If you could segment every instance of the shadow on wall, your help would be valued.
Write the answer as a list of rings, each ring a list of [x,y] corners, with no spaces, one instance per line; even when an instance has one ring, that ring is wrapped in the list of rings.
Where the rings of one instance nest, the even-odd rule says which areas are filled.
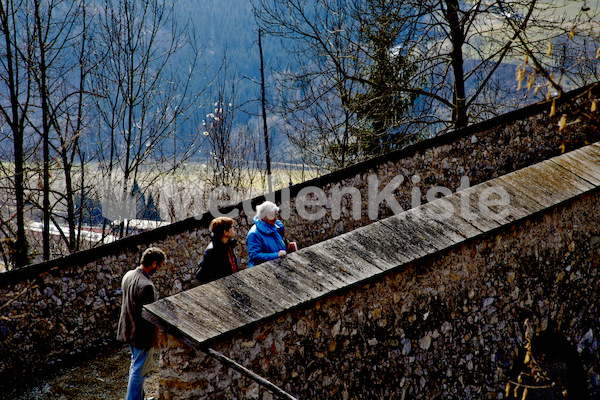
[[[535,335],[533,324],[528,317],[524,323],[524,329],[525,345],[520,350],[509,377],[505,394],[507,399],[549,400],[568,399],[589,400],[590,396],[588,390],[588,381],[578,349],[560,333],[554,321],[549,322],[547,329]]]

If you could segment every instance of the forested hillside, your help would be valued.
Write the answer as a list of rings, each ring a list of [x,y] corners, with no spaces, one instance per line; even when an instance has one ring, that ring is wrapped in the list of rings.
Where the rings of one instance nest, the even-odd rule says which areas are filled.
[[[177,16],[180,24],[189,23],[203,51],[203,57],[207,65],[206,75],[197,78],[199,87],[208,80],[214,77],[222,66],[223,62],[227,62],[227,78],[236,80],[236,98],[243,103],[254,100],[255,106],[245,108],[254,113],[258,112],[257,102],[260,97],[260,54],[258,44],[258,28],[252,10],[252,6],[250,0],[181,0],[176,3]],[[271,83],[270,76],[273,70],[287,66],[293,62],[292,58],[283,50],[281,42],[278,38],[263,36],[262,43],[265,66],[265,78],[269,87]],[[241,114],[239,118],[245,118]]]

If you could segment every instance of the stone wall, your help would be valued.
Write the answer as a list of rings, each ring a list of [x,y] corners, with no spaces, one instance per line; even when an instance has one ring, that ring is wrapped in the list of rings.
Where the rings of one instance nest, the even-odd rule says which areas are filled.
[[[598,96],[598,85],[565,95],[557,101],[557,116],[549,116],[550,103],[535,105],[460,131],[427,140],[410,147],[292,187],[275,195],[278,202],[290,195],[289,215],[285,220],[287,236],[303,247],[370,223],[375,219],[369,216],[369,177],[375,177],[378,184],[374,192],[378,193],[394,179],[403,181],[393,192],[399,206],[405,209],[424,201],[429,188],[440,185],[455,192],[462,177],[467,177],[472,185],[600,139],[597,115],[589,112],[592,99]],[[209,240],[207,227],[213,215],[206,214],[97,248],[52,261],[0,274],[0,388],[14,384],[17,378],[99,347],[113,340],[121,301],[120,280],[125,272],[137,265],[141,252],[150,245],[161,246],[168,253],[169,259],[164,269],[156,275],[155,281],[163,297],[188,289],[197,284],[192,278],[192,272]],[[312,214],[324,209],[326,214],[315,220],[308,220],[297,214],[296,195],[311,187],[323,188],[328,198],[322,206],[311,206],[306,209]],[[265,199],[255,198],[244,204],[228,207],[221,212],[236,211],[242,245],[238,249],[242,266],[246,264],[243,239],[251,225],[250,215],[245,212]],[[353,218],[349,195],[342,196],[340,217],[335,215],[336,203],[331,193],[342,188],[357,188],[360,192],[360,218]],[[562,114],[569,115],[569,121],[580,120],[559,133],[557,123]],[[382,218],[393,213],[384,201],[375,218]]]
[[[568,390],[570,398],[581,399],[587,383],[594,399],[600,396],[599,342],[600,318],[598,268],[600,264],[600,194],[596,191],[538,214],[434,254],[360,285],[338,292],[217,339],[210,346],[301,399],[506,399],[505,388],[509,378],[517,379],[512,369],[522,364],[518,357],[525,344],[524,321],[528,318],[537,332],[556,330],[558,338],[546,342],[546,358],[536,358],[544,371],[555,379],[557,359],[570,348],[584,369],[570,381],[555,381],[555,390],[529,390],[528,398],[562,398],[562,390]],[[272,399],[272,395],[256,383],[201,352],[185,345],[170,335],[163,334],[160,376],[160,399]],[[516,398],[522,399],[523,389],[519,389]],[[550,350],[559,350],[558,356]]]

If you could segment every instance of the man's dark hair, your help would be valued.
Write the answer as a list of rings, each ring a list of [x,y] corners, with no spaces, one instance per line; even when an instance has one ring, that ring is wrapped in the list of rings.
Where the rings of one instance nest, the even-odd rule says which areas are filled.
[[[143,253],[141,257],[141,264],[146,267],[151,266],[155,261],[159,264],[166,260],[166,255],[163,250],[157,247],[151,247],[146,249]]]

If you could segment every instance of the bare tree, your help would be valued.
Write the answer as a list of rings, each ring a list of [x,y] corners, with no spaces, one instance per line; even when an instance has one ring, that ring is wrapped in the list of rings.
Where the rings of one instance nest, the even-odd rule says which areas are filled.
[[[413,21],[406,16],[420,10],[412,10],[397,2],[374,0],[345,2],[317,1],[310,4],[295,0],[276,3],[258,0],[254,4],[259,23],[270,35],[282,38],[296,58],[297,66],[291,66],[275,75],[281,97],[279,113],[285,117],[292,141],[296,143],[322,138],[324,142],[313,142],[311,147],[319,149],[315,163],[326,163],[328,168],[335,168],[399,147],[413,139],[411,133],[402,128],[404,115],[415,98],[414,94],[399,94],[396,88],[410,78],[413,70],[410,66],[412,55],[401,46],[402,34],[409,30]],[[311,152],[309,148],[304,148],[305,155]]]
[[[590,3],[584,1],[567,4],[554,4],[541,6],[534,16],[531,28],[525,32],[519,31],[513,17],[508,19],[508,26],[514,31],[517,43],[516,50],[519,60],[516,73],[518,89],[527,89],[548,98],[561,94],[567,90],[597,82],[600,78],[600,71],[597,61],[600,55],[600,5],[596,2]],[[499,7],[503,14],[512,16],[514,12],[510,5],[500,3]]]
[[[278,82],[277,90],[282,100],[280,104],[274,107],[274,112],[281,116],[282,120],[278,125],[299,152],[303,163],[314,167],[329,170],[339,169],[356,162],[362,157],[357,148],[360,134],[360,124],[356,115],[343,105],[342,99],[347,98],[352,89],[352,83],[348,82],[349,87],[343,84],[339,76],[333,78],[333,82],[326,76],[320,76],[314,75],[307,71],[302,74],[304,78],[300,81],[297,75],[288,70],[275,75]]]
[[[120,1],[106,0],[99,16],[100,24],[96,37],[102,45],[96,48],[100,58],[94,72],[90,90],[94,92],[98,114],[98,157],[107,178],[106,187],[122,187],[120,203],[125,203],[132,193],[135,181],[147,187],[159,176],[159,172],[176,168],[194,153],[194,136],[180,132],[196,109],[198,93],[191,93],[190,87],[191,77],[195,74],[200,52],[195,46],[196,41],[188,36],[186,30],[177,26],[173,18],[173,3],[161,0],[154,0],[142,2],[131,0]],[[180,70],[177,62],[185,62],[188,67]]]
[[[212,192],[213,197],[212,201],[218,200],[223,203],[228,201],[233,202],[242,200],[251,189],[259,172],[258,163],[263,161],[258,159],[258,141],[248,126],[236,123],[244,109],[243,104],[238,104],[238,99],[236,95],[236,78],[235,73],[229,74],[227,57],[225,53],[221,67],[211,86],[208,95],[213,100],[209,103],[206,118],[202,123],[199,129],[200,136],[204,138],[202,149],[207,154],[205,180],[207,184],[206,193]]]
[[[12,162],[0,164],[3,211],[0,220],[0,247],[5,265],[25,266],[30,260],[30,243],[39,237],[28,224],[25,212],[31,210],[31,222],[41,215],[41,254],[43,259],[81,249],[87,202],[99,202],[97,164],[112,180],[112,185],[122,187],[121,197],[130,197],[135,183],[149,188],[164,172],[176,169],[194,154],[196,137],[189,121],[197,106],[200,90],[190,90],[191,77],[197,70],[200,52],[186,30],[177,26],[173,17],[173,4],[160,0],[143,2],[129,1],[110,1],[91,4],[83,1],[43,0],[4,1],[0,6],[1,43],[0,118],[2,124],[0,143],[3,158]],[[57,229],[58,235],[51,234],[49,229]]]
[[[62,247],[68,252],[79,250],[81,229],[76,228],[75,196],[82,189],[75,181],[74,169],[77,162],[82,170],[84,166],[80,144],[80,138],[84,128],[84,84],[86,76],[87,27],[88,21],[84,3],[80,1],[48,1],[32,0],[31,5],[33,12],[28,24],[28,42],[35,50],[30,59],[26,60],[36,86],[35,111],[28,117],[28,123],[41,139],[41,169],[42,183],[39,188],[32,188],[32,204],[39,208],[43,216],[42,227],[42,256],[45,261],[51,258],[51,247],[59,254],[63,254]],[[50,234],[51,224],[59,233],[57,241]],[[61,175],[64,184],[57,184]],[[41,202],[35,200],[39,197],[43,198]],[[62,240],[66,246],[59,245]]]
[[[400,147],[412,139],[462,127],[504,112],[515,104],[522,104],[523,96],[515,93],[517,86],[509,76],[514,76],[514,66],[528,55],[532,74],[550,81],[550,90],[561,92],[556,78],[574,70],[575,65],[591,67],[589,62],[560,61],[544,55],[549,41],[554,42],[560,37],[587,38],[586,59],[590,61],[592,36],[597,36],[597,30],[592,28],[598,20],[598,10],[591,10],[585,5],[579,13],[559,14],[572,3],[509,0],[462,2],[455,0],[410,0],[399,2],[387,0],[317,1],[287,0],[276,2],[255,0],[253,4],[261,28],[272,35],[283,38],[290,52],[297,56],[298,65],[278,75],[280,87],[288,93],[282,102],[288,115],[295,112],[300,123],[315,124],[308,116],[319,114],[322,120],[334,121],[344,115],[340,108],[355,117],[346,119],[353,129],[350,142],[361,142],[360,133],[366,133],[376,147],[396,140]],[[403,142],[402,137],[407,133],[418,136]],[[344,126],[339,119],[337,124],[319,124],[323,126]],[[367,150],[363,157],[377,152]],[[310,107],[316,111],[306,113]]]
[[[24,15],[25,1],[8,1],[0,3],[0,31],[1,39],[0,44],[3,61],[0,65],[1,70],[0,75],[0,113],[2,117],[2,149],[7,152],[7,159],[15,161],[11,166],[2,166],[2,171],[5,176],[9,191],[14,194],[14,203],[9,204],[9,208],[4,210],[2,231],[5,236],[7,247],[2,249],[9,252],[9,264],[19,267],[28,264],[29,260],[28,250],[29,246],[26,234],[25,208],[27,200],[26,191],[27,173],[26,169],[28,138],[26,123],[27,115],[30,109],[32,94],[32,85],[31,72],[26,66],[24,59],[28,58],[27,52],[31,50],[22,33],[21,17]]]

